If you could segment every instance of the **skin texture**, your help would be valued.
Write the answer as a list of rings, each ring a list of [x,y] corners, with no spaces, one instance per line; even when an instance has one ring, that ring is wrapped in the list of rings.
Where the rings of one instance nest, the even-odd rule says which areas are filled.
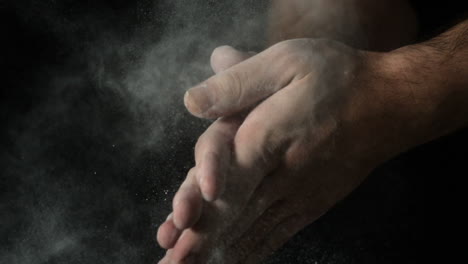
[[[296,232],[319,217],[357,186],[369,172],[367,157],[361,157],[359,145],[365,145],[354,138],[365,126],[368,111],[361,102],[367,99],[350,87],[358,87],[362,90],[368,89],[359,75],[365,72],[362,68],[367,56],[340,43],[326,40],[301,39],[283,42],[225,71],[221,71],[192,94],[187,95],[186,104],[193,114],[202,117],[230,116],[243,111],[252,105],[257,106],[244,117],[223,118],[216,121],[201,138],[196,148],[196,157],[202,157],[197,162],[197,173],[191,173],[174,200],[174,222],[179,231],[193,225],[184,219],[197,219],[201,223],[209,223],[209,227],[199,226],[185,230],[171,253],[173,259],[177,261],[185,258],[189,252],[196,252],[199,263],[205,263],[210,255],[203,251],[215,244],[221,252],[224,260],[255,262],[247,259],[259,256],[247,250],[271,243],[270,248],[277,247]],[[203,209],[200,217],[197,209],[192,211],[180,206],[182,200],[194,202],[192,195],[206,189],[207,181],[215,189],[220,189],[216,179],[219,174],[227,187],[224,192],[208,190],[210,200],[218,198]],[[254,82],[244,83],[243,79],[237,88],[223,89],[223,81],[232,84],[235,76],[244,74],[260,77]],[[207,103],[212,98],[196,97],[199,89],[210,89],[220,90],[213,93],[215,104]],[[272,231],[284,235],[266,244],[262,241]],[[199,185],[192,185],[188,191],[185,185],[198,180]],[[260,65],[274,65],[265,70],[257,67]],[[219,99],[215,97],[225,92],[230,94]],[[208,169],[206,163],[217,164]],[[219,137],[214,146],[212,137]],[[205,143],[206,138],[210,138],[210,144]],[[272,110],[277,112],[275,116],[271,116]],[[222,165],[220,160],[230,162]],[[212,263],[220,263],[214,258]],[[238,118],[238,122],[229,120]]]
[[[196,167],[191,170],[174,199],[173,214],[158,230],[158,243],[169,251],[161,263],[257,263],[284,243],[299,230],[319,217],[358,186],[375,166],[405,149],[442,135],[466,124],[468,111],[465,103],[468,97],[466,74],[468,52],[466,34],[468,27],[466,23],[429,42],[406,47],[387,53],[374,53],[357,50],[338,42],[321,39],[299,39],[281,42],[256,55],[240,52],[228,47],[218,48],[213,54],[211,62],[216,75],[188,91],[184,99],[188,110],[199,118],[218,118],[199,139],[195,149]]]

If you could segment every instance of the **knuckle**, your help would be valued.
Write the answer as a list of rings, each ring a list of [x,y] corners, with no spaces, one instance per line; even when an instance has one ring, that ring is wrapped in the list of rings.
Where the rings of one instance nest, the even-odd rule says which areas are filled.
[[[288,52],[286,51],[290,50],[291,46],[294,41],[295,40],[286,40],[277,43],[271,47],[272,52],[279,53]]]
[[[266,165],[272,162],[277,154],[278,147],[276,134],[273,129],[268,129],[263,123],[257,122],[252,122],[247,124],[241,129],[239,131],[236,137],[238,151],[242,156],[247,157],[247,159],[252,167],[259,163],[265,165]]]
[[[292,77],[310,71],[309,65],[310,61],[309,57],[310,57],[312,52],[308,51],[305,51],[305,46],[309,46],[307,43],[310,41],[300,40],[288,40],[279,43],[272,47],[271,55],[274,59],[277,68],[276,70],[279,74],[279,78],[282,82],[289,81]]]
[[[223,77],[218,79],[217,86],[216,96],[218,100],[231,101],[235,102],[239,101],[242,95],[242,87],[243,77],[241,77],[239,73],[230,71],[226,71],[222,76]]]
[[[313,39],[302,40],[304,39],[294,39],[292,40],[288,40],[280,42],[272,47],[272,51],[277,54],[281,56],[286,56],[297,53],[298,50],[302,50],[305,46],[309,46],[317,41]]]

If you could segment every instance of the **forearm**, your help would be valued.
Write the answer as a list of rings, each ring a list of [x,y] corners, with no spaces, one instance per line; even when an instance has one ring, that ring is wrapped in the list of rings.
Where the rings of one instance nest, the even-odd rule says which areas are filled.
[[[391,142],[401,149],[395,149],[396,152],[428,141],[447,134],[468,124],[468,20],[441,35],[429,41],[423,43],[407,46],[382,56],[382,60],[372,67],[381,73],[377,76],[385,76],[383,83],[387,84],[379,87],[379,99],[377,104],[384,104],[388,110],[387,120],[382,121],[392,124],[394,137],[388,136]]]
[[[417,36],[417,23],[416,16],[407,0],[384,0],[380,1],[370,0],[274,0],[271,7],[269,29],[269,40],[271,44],[283,40],[297,38],[326,38],[340,41],[356,48],[380,51],[394,49],[411,43]]]

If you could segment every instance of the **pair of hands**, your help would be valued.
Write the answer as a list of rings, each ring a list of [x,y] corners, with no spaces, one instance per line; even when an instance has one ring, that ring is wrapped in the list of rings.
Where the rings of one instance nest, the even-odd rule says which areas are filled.
[[[299,39],[281,42],[256,55],[240,52],[226,46],[214,50],[211,62],[215,75],[196,87],[189,90],[184,98],[187,109],[194,115],[201,118],[217,119],[200,138],[195,148],[196,165],[190,172],[174,198],[173,212],[158,230],[158,242],[168,252],[161,263],[257,263],[284,243],[297,232],[318,218],[355,188],[379,162],[394,154],[395,146],[386,146],[385,140],[394,135],[384,119],[391,116],[382,88],[379,68],[383,55],[356,50],[337,42],[320,39]]]

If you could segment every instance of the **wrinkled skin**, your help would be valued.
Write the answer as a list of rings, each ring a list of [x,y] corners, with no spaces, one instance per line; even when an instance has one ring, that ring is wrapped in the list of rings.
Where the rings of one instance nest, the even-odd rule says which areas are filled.
[[[186,107],[193,115],[204,118],[218,118],[199,139],[195,151],[196,166],[191,170],[174,199],[173,213],[158,231],[158,240],[161,246],[169,250],[161,263],[258,263],[278,248],[297,232],[318,218],[357,187],[377,164],[393,154],[392,146],[387,147],[385,141],[392,130],[382,129],[381,121],[391,115],[383,105],[378,82],[378,74],[373,67],[380,58],[381,54],[358,51],[334,41],[315,39],[296,39],[282,42],[256,55],[238,52],[228,47],[217,48],[212,57],[212,66],[216,75],[189,91],[185,98]]]

